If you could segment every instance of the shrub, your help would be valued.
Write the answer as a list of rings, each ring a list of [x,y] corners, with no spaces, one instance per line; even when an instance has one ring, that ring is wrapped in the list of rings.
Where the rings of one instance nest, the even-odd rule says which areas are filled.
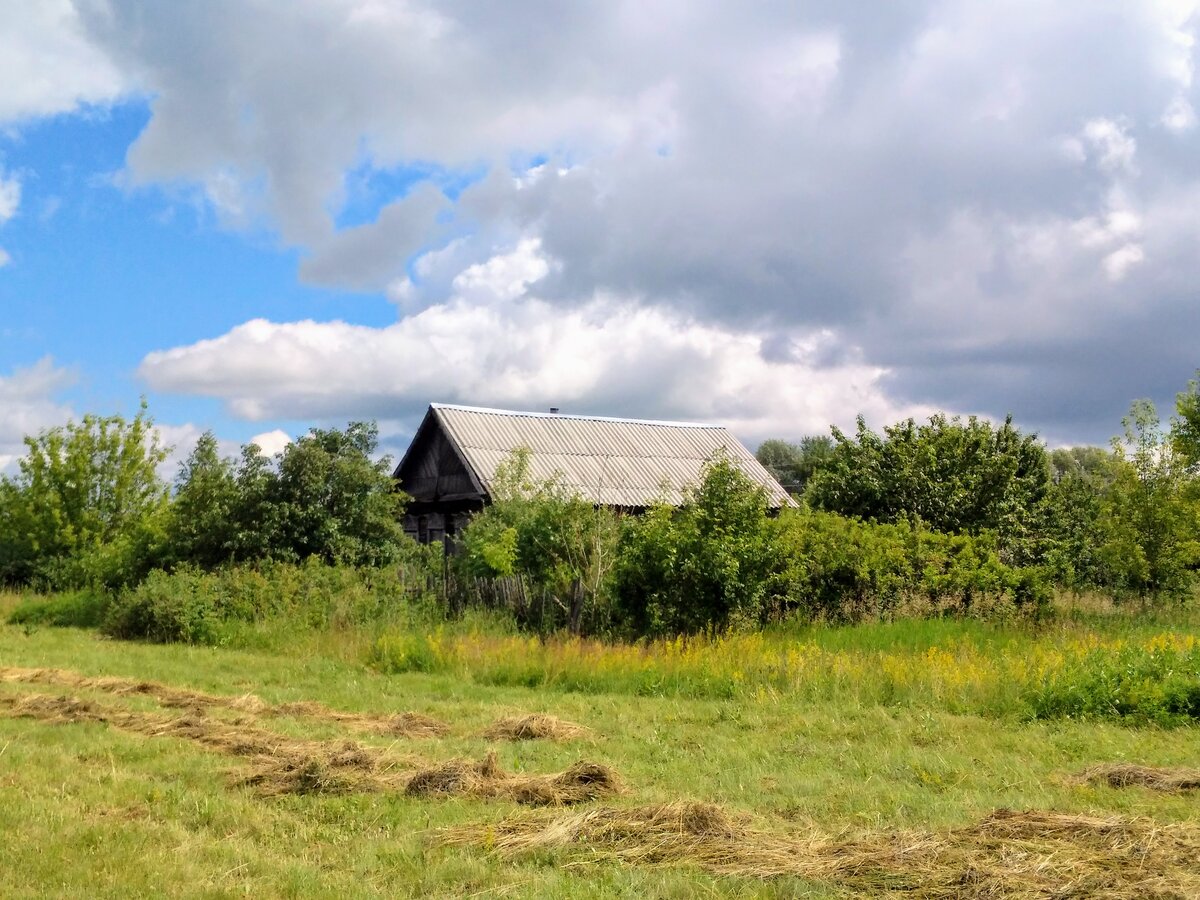
[[[153,572],[136,587],[120,594],[114,602],[105,622],[105,631],[116,638],[139,638],[162,643],[174,642],[208,644],[217,643],[217,624],[220,614],[212,579],[192,570],[183,570],[170,574],[160,570]]]
[[[301,565],[268,563],[255,567],[233,567],[207,573],[185,566],[170,574],[160,570],[151,573],[141,584],[116,596],[104,624],[105,631],[115,637],[147,639],[153,641],[210,644],[226,641],[233,623],[285,622],[293,626],[319,630],[378,624],[392,624],[424,612],[430,554],[423,547],[403,569],[361,569],[326,565],[314,558]]]
[[[736,623],[760,622],[768,609],[772,582],[783,564],[767,516],[767,494],[722,455],[707,463],[701,483],[688,493],[678,510],[663,506],[651,510],[643,517],[626,520],[617,565],[619,604],[627,628],[640,635],[686,634],[725,629]]]
[[[1009,566],[1001,560],[996,539],[993,533],[947,535],[927,529],[919,523],[875,524],[820,511],[788,510],[773,523],[778,551],[785,564],[775,588],[781,610],[806,618],[840,622],[915,613],[994,613],[1006,604],[1037,617],[1047,612],[1050,595],[1049,580],[1040,569]]]

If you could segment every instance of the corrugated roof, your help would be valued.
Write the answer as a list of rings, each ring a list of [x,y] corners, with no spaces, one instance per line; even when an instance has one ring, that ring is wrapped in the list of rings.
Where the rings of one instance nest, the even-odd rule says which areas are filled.
[[[531,476],[538,480],[558,477],[564,485],[597,504],[628,507],[644,507],[659,502],[680,504],[685,488],[698,484],[704,464],[721,449],[751,480],[766,490],[772,506],[795,505],[787,493],[745,447],[724,427],[704,424],[514,411],[436,404],[430,408],[490,494],[497,466],[519,447],[531,450]]]

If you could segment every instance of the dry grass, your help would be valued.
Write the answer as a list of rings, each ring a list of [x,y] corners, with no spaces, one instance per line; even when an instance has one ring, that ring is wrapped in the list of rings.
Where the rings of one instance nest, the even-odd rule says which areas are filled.
[[[559,806],[572,805],[619,793],[622,789],[619,778],[613,770],[604,765],[580,761],[561,773],[549,775],[525,775],[505,772],[498,768],[494,752],[489,752],[482,761],[453,760],[439,766],[418,772],[408,782],[404,793],[411,796],[450,795],[509,799],[523,804],[541,806]]]
[[[167,707],[195,709],[221,708],[259,716],[282,716],[310,718],[346,726],[365,732],[404,737],[434,737],[446,735],[452,730],[448,725],[428,716],[413,712],[390,715],[361,714],[335,710],[314,701],[303,701],[272,705],[251,694],[233,697],[209,694],[150,681],[115,677],[89,677],[61,669],[0,667],[0,681],[51,685],[79,690],[90,690],[117,695],[136,694],[146,696]]]
[[[650,866],[692,865],[714,874],[756,878],[795,876],[874,895],[894,894],[914,898],[1060,898],[1065,897],[1156,898],[1200,896],[1200,827],[1193,825],[1160,826],[1144,819],[1099,819],[1042,812],[996,812],[975,826],[940,833],[882,832],[851,838],[825,836],[816,830],[787,834],[757,829],[709,804],[680,803],[624,809],[601,807],[570,815],[511,817],[496,824],[453,829],[443,834],[444,843],[455,846],[474,845],[506,855],[560,849],[580,859]]]
[[[0,708],[9,715],[56,724],[91,722],[150,737],[168,736],[189,740],[210,750],[251,760],[250,771],[238,773],[235,780],[268,795],[291,793],[402,793],[412,796],[466,796],[481,799],[506,799],[529,805],[570,805],[618,793],[621,789],[617,773],[602,764],[580,761],[561,773],[526,775],[506,772],[499,767],[493,753],[477,764],[455,759],[437,766],[354,742],[294,739],[257,727],[245,721],[215,719],[195,710],[176,717],[115,707],[73,697],[32,694],[24,695],[0,695]]]
[[[1170,793],[1179,793],[1200,789],[1200,770],[1150,767],[1125,763],[1100,764],[1089,767],[1077,776],[1076,781],[1083,783],[1105,785],[1115,788],[1137,786]]]
[[[551,715],[539,714],[526,714],[518,716],[508,716],[500,718],[483,733],[486,738],[493,740],[507,740],[516,741],[537,739],[568,740],[579,738],[590,734],[590,728],[563,720]]]

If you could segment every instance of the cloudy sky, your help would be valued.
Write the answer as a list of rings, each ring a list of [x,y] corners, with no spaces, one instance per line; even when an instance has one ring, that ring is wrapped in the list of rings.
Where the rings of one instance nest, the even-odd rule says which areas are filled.
[[[170,440],[184,446],[206,427],[232,443],[257,438],[270,448],[313,425],[376,418],[390,445],[401,448],[428,401],[729,423],[746,441],[820,433],[863,412],[874,426],[939,410],[1014,418],[1052,443],[1104,442],[1134,397],[1168,403],[1200,364],[1200,150],[1195,79],[1196,3],[1173,0],[915,0],[854,4],[830,0],[480,3],[385,0],[0,0],[0,466],[10,464],[22,435],[87,411],[132,413],[142,394]]]

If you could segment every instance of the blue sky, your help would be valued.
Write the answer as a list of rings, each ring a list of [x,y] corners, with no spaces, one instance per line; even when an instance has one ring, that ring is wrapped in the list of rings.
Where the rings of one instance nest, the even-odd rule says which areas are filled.
[[[1161,0],[1141,4],[925,2],[858,10],[820,0],[762,7],[520,3],[502,10],[418,0],[303,0],[275,3],[44,0],[0,9],[0,312],[0,466],[11,466],[22,435],[88,412],[131,412],[144,394],[166,437],[184,449],[209,427],[229,445],[267,434],[273,445],[312,426],[376,418],[389,450],[400,450],[428,401],[724,422],[748,441],[820,433],[864,413],[873,426],[937,411],[1014,418],[1052,443],[1105,442],[1134,398],[1149,396],[1166,408],[1200,363],[1194,338],[1200,305],[1200,132],[1195,111],[1196,3]]]

